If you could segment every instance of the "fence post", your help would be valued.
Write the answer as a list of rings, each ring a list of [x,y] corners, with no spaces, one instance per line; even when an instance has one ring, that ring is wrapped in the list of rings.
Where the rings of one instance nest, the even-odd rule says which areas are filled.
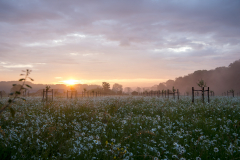
[[[177,93],[178,99],[179,101],[179,90],[177,88]]]
[[[194,87],[192,87],[192,103],[194,103]]]
[[[43,91],[43,99],[42,99],[44,102],[44,88]]]
[[[208,104],[210,102],[209,99],[209,86],[208,89]]]
[[[203,104],[204,102],[204,87],[202,87],[202,94]]]
[[[0,91],[1,99],[2,97],[2,91]]]

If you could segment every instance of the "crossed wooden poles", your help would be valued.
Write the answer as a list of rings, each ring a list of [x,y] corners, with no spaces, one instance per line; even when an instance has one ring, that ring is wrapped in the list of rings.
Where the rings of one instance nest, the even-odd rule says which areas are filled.
[[[207,92],[208,100],[208,104],[210,102],[209,99],[209,86],[207,90],[204,90],[204,87],[202,87],[202,90],[194,90],[194,87],[192,87],[192,101],[194,104],[194,92],[197,91],[201,91],[202,93],[202,100],[204,104],[204,92]]]

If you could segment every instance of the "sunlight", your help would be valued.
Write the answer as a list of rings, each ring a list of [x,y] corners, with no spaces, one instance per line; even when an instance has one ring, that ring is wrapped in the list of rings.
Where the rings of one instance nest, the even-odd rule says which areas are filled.
[[[80,82],[81,81],[77,80],[69,79],[71,80],[60,81],[66,84],[67,85],[74,85],[80,83]]]

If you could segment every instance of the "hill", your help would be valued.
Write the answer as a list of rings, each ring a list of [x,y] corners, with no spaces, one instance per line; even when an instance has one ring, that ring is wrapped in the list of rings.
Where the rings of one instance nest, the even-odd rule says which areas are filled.
[[[240,60],[237,60],[229,65],[228,67],[219,67],[213,70],[198,70],[193,73],[187,75],[182,77],[179,77],[174,80],[169,80],[164,83],[160,83],[158,86],[159,91],[160,90],[165,89],[172,89],[172,85],[173,86],[177,89],[179,89],[181,93],[186,92],[190,92],[191,94],[191,89],[192,87],[200,89],[197,85],[198,80],[202,79],[206,82],[207,86],[217,94],[220,95],[228,90],[232,89],[236,92],[234,93],[240,92]]]

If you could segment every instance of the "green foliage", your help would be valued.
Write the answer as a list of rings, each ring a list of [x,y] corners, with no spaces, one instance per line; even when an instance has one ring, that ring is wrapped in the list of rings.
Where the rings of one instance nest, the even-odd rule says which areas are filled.
[[[17,91],[15,91],[15,96],[12,98],[14,99],[10,99],[9,97],[8,103],[5,106],[0,109],[0,115],[6,108],[10,107],[10,111],[10,112],[12,116],[13,118],[15,114],[15,110],[11,107],[9,106],[11,106],[12,103],[15,102],[15,99],[19,98],[25,101],[27,101],[23,98],[21,98],[17,96],[21,95],[21,91],[24,90],[26,91],[27,89],[22,86],[26,85],[27,87],[31,88],[31,86],[30,86],[26,84],[25,84],[26,80],[31,72],[31,70],[26,69],[28,70],[22,72],[26,72],[26,74],[22,74],[19,76],[25,76],[25,78],[18,79],[20,80],[18,81],[23,81],[22,85],[19,85],[19,87]],[[17,87],[17,85],[15,84],[13,84],[13,87]],[[14,95],[14,93],[12,93],[14,92],[10,93],[10,95]]]
[[[45,88],[46,88],[46,91],[48,91],[51,87],[47,85]]]
[[[26,84],[26,85],[28,88],[32,88],[30,85]]]
[[[204,83],[204,80],[201,79],[201,80],[198,81],[197,85],[202,88],[202,87],[206,87],[207,86],[205,81]]]
[[[176,90],[173,85],[172,90],[173,94]]]

